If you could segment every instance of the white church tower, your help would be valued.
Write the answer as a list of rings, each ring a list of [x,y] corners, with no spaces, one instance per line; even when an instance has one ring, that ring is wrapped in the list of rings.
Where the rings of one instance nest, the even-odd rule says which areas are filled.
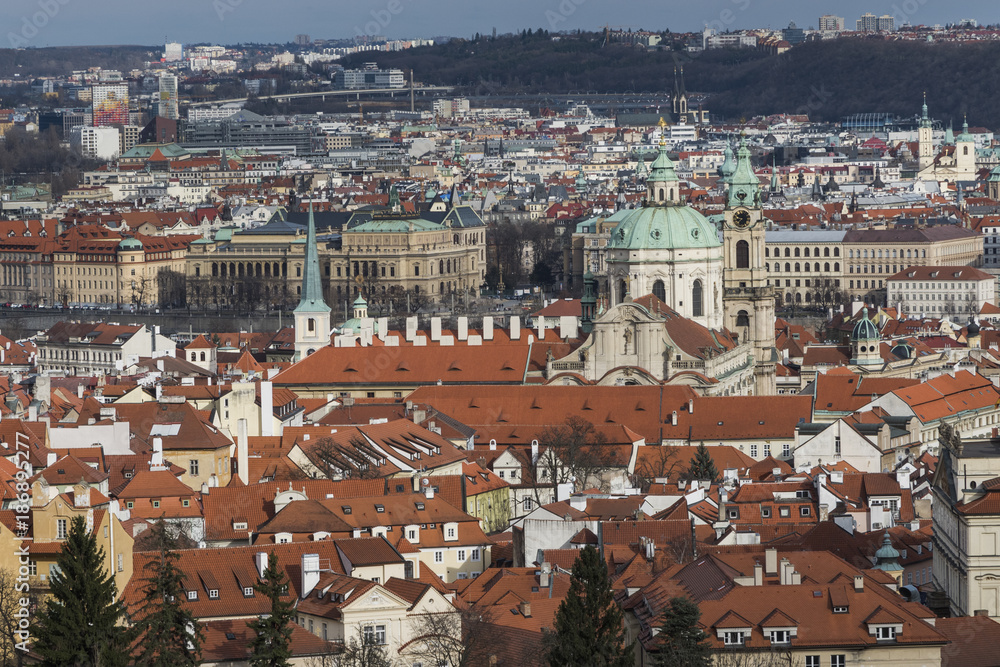
[[[295,362],[303,359],[319,349],[329,344],[331,328],[331,309],[325,302],[323,298],[312,204],[310,203],[300,303],[294,311],[295,329]]]

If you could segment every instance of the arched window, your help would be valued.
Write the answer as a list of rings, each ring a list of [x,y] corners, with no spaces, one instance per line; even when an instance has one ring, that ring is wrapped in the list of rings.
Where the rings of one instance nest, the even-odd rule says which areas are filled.
[[[963,149],[963,155],[967,156],[969,153],[969,151],[968,146],[964,146]]]
[[[795,263],[794,268],[796,272],[801,272],[801,267],[800,263]]]
[[[796,247],[794,250],[794,255],[795,257],[799,257],[801,256],[800,252],[801,252],[800,248]]]
[[[745,240],[739,240],[736,246],[736,268],[750,268],[749,243]]]
[[[654,296],[661,301],[666,302],[665,290],[665,286],[663,280],[658,280],[654,282],[652,291]],[[624,297],[621,299],[624,300]]]
[[[839,247],[835,247],[834,250],[834,257],[838,257],[840,256],[840,252]]]
[[[692,317],[699,317],[703,315],[703,289],[701,280],[695,280],[692,291]]]
[[[217,263],[213,263],[212,266],[212,276],[214,277],[218,277],[219,275],[219,267]]]
[[[770,272],[770,265],[771,264],[767,263],[765,265],[765,270],[766,272]]]
[[[802,301],[802,297],[801,293],[796,293],[795,297],[796,303],[801,303]]]
[[[790,272],[791,270],[791,264],[786,262],[785,265],[785,269],[784,267],[785,272]]]
[[[812,298],[812,294],[811,292],[807,292],[806,295],[806,302],[811,302]]]
[[[830,249],[829,247],[825,247],[824,250],[824,257],[829,257],[830,255]]]
[[[204,362],[205,360],[206,362],[206,356],[205,352],[201,352],[200,355],[200,361]]]
[[[785,302],[787,303],[791,303],[792,301],[792,294],[790,293],[786,293],[785,296]]]
[[[307,331],[310,333],[314,333],[316,329],[316,320],[313,318],[308,318],[307,323]]]
[[[737,318],[736,327],[749,327],[750,325],[749,315],[747,311],[742,310],[737,313]]]
[[[830,270],[830,264],[831,263],[828,262],[824,263],[824,270],[825,272],[829,272]]]
[[[765,247],[765,257],[769,257],[770,256],[769,252],[769,248]]]
[[[814,271],[818,273],[820,270],[820,265],[818,262],[814,264]]]
[[[852,248],[850,251],[849,249],[849,258],[854,258],[854,252]]]
[[[625,280],[620,280],[619,283],[619,300],[618,298],[619,303],[624,302],[626,298],[627,292],[627,285]]]
[[[784,250],[784,256],[786,257],[790,257],[790,248],[786,247]]]
[[[820,255],[820,251],[818,247],[817,247],[815,248],[814,249],[814,257],[819,257]]]
[[[665,198],[665,192],[663,188],[660,188],[659,190],[658,199],[662,202]]]

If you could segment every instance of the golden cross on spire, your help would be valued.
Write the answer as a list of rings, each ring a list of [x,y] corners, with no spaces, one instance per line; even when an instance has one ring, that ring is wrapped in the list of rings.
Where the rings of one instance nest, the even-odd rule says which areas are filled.
[[[659,144],[661,148],[666,146],[665,136],[667,124],[663,117],[661,116],[658,124],[660,128],[660,133]]]

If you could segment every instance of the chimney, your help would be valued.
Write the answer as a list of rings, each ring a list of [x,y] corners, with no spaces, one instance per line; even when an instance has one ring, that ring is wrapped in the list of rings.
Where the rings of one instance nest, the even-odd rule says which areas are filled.
[[[790,577],[791,577],[790,584],[793,585],[801,585],[801,574],[796,571],[792,571]]]
[[[864,590],[864,579],[863,575],[854,575],[854,590],[857,594]]]
[[[551,564],[544,562],[542,566],[541,572],[539,576],[539,588],[548,588],[552,577],[551,572]]]
[[[545,316],[539,315],[536,319],[537,332],[539,340],[544,340],[545,336]]]
[[[790,574],[794,568],[786,558],[782,558],[780,564],[780,584],[784,586],[790,584]]]
[[[465,316],[460,316],[458,319],[458,331],[457,336],[459,341],[468,341],[468,318]]]
[[[494,321],[492,316],[483,316],[482,333],[483,340],[490,341],[494,340]]]
[[[273,384],[269,381],[262,381],[260,384],[261,396],[260,417],[261,423],[260,434],[263,436],[273,436],[273,417],[274,413],[273,396]]]
[[[901,470],[896,472],[896,479],[900,489],[910,489],[910,475],[906,470]]]
[[[318,554],[303,554],[301,558],[301,589],[300,594],[303,599],[307,597],[313,590],[318,583],[320,578],[320,562]]]
[[[268,565],[268,561],[269,557],[267,553],[263,552],[257,552],[254,557],[259,577],[262,579],[264,578],[264,573]]]
[[[210,488],[207,482],[203,482],[201,486],[201,491],[202,495],[209,495],[210,493]]]
[[[671,418],[671,425],[673,426],[677,426],[678,422],[678,415],[676,410],[672,411]]]
[[[755,562],[754,567],[754,586],[763,586],[763,566],[759,562]]]
[[[424,494],[426,499],[433,499],[435,494],[434,487],[430,484],[430,480],[424,477],[423,482],[424,490]]]
[[[777,575],[778,571],[777,548],[770,548],[765,551],[765,574],[769,576]]]
[[[522,615],[526,618],[531,618],[531,605],[529,601],[524,601],[520,603],[520,608]]]
[[[512,315],[510,318],[509,331],[510,329],[510,340],[520,340],[520,318],[516,315]]]
[[[418,327],[418,318],[415,316],[411,316],[406,318],[406,340],[411,343],[415,341]]]
[[[78,384],[77,389],[77,394],[79,399],[83,399],[84,395],[84,390],[85,388],[83,384]]]
[[[248,450],[247,419],[238,419],[237,426],[237,452],[238,470],[241,480],[249,485],[248,462],[249,455]]]
[[[164,467],[163,458],[163,449],[162,438],[154,437],[153,440],[153,452],[151,458],[151,467]]]
[[[56,453],[51,451],[47,453],[46,460],[46,468],[53,465],[57,462],[58,458]]]
[[[432,341],[437,342],[441,341],[441,332],[442,326],[440,317],[431,317],[431,335],[430,337]]]

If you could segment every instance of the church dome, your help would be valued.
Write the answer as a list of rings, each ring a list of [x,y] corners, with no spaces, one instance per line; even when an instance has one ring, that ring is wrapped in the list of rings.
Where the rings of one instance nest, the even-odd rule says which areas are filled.
[[[851,336],[851,341],[877,340],[881,337],[875,325],[868,317],[868,309],[864,308],[862,317],[854,326]]]
[[[610,245],[611,249],[644,250],[666,250],[696,248],[712,248],[720,246],[717,230],[702,214],[687,206],[648,206],[643,208],[628,210],[612,233]]]
[[[891,353],[901,359],[909,359],[912,357],[914,350],[912,346],[904,342],[900,342],[891,348]]]
[[[971,320],[967,327],[967,336],[976,336],[980,335],[981,329],[979,324],[975,320]]]

